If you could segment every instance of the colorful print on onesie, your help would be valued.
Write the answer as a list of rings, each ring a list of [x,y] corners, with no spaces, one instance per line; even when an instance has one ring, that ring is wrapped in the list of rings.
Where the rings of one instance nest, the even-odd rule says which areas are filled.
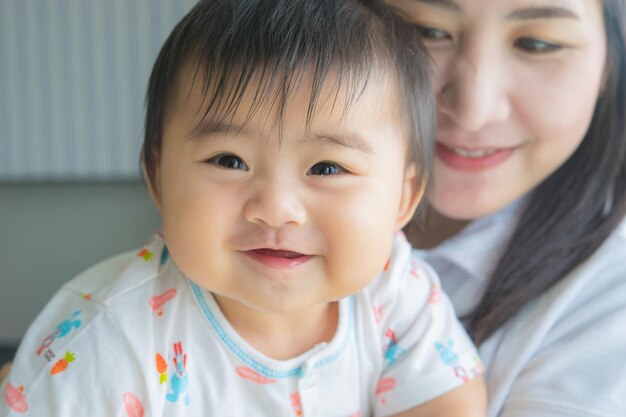
[[[389,415],[418,405],[472,378],[482,370],[475,349],[458,321],[434,271],[416,256],[402,234],[396,235],[391,255],[378,276],[363,291],[338,301],[339,317],[334,337],[297,357],[286,360],[272,359],[255,350],[229,324],[211,293],[200,287],[182,273],[168,253],[162,235],[156,234],[144,247],[109,259],[89,269],[64,286],[53,298],[28,331],[17,354],[10,374],[1,385],[0,416],[73,417],[77,416],[156,417],[188,417],[197,415],[262,416],[352,416]]]

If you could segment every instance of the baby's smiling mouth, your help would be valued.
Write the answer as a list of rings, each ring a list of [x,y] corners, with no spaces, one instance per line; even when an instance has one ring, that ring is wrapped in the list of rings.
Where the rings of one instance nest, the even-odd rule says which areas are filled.
[[[260,248],[262,249],[258,249],[251,251],[259,255],[264,256],[282,258],[291,259],[295,259],[304,256],[303,254],[291,251],[285,250],[276,250],[264,248]]]
[[[313,256],[288,250],[280,249],[259,248],[257,249],[252,249],[244,252],[248,257],[256,262],[261,264],[268,268],[280,270],[290,270],[298,267],[306,263],[313,258]]]

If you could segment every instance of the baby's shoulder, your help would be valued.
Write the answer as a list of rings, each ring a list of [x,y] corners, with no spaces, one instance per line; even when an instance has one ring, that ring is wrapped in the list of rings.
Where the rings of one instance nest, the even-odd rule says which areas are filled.
[[[402,233],[398,233],[394,240],[391,254],[383,268],[377,276],[366,289],[373,294],[378,294],[381,296],[391,296],[400,295],[406,291],[419,291],[439,284],[439,277],[432,267],[415,252],[410,244]]]
[[[163,276],[164,267],[169,259],[169,254],[162,238],[157,234],[150,239],[145,245],[138,249],[117,255],[102,261],[84,271],[63,286],[63,290],[71,292],[104,306],[108,305],[119,297],[130,292],[137,291],[141,288],[148,286],[159,277]]]
[[[430,305],[436,304],[440,301],[441,287],[438,275],[430,265],[418,256],[402,233],[399,233],[394,240],[392,252],[382,271],[378,275],[361,294],[361,301],[386,312],[383,316],[391,316],[412,320],[419,315]]]
[[[100,294],[118,277],[124,269],[132,260],[134,256],[134,251],[128,251],[103,260],[91,266],[66,283],[62,288],[79,294],[83,294],[86,298],[90,298],[95,294]]]
[[[61,366],[78,369],[82,375],[107,374],[110,380],[123,377],[121,370],[139,366],[130,359],[136,358],[138,352],[149,352],[154,330],[150,320],[156,317],[168,336],[178,320],[170,313],[175,309],[172,305],[180,288],[186,282],[173,272],[178,270],[168,260],[167,250],[162,239],[157,235],[140,249],[115,256],[105,260],[88,269],[66,284],[54,295],[31,325],[22,340],[15,359],[11,378],[13,385],[26,387],[24,393],[44,393],[53,388],[54,375],[61,372]]]

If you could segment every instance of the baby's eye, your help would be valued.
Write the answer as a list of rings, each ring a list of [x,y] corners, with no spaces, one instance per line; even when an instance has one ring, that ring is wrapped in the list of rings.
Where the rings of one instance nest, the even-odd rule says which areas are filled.
[[[339,175],[347,173],[345,169],[339,165],[332,162],[325,161],[314,164],[307,172],[307,175],[330,176],[328,175]]]
[[[537,54],[548,53],[556,51],[563,49],[563,46],[555,43],[548,42],[543,40],[532,38],[521,38],[516,40],[514,44],[515,47],[525,52],[533,54]]]
[[[436,41],[447,40],[452,39],[450,34],[444,30],[433,27],[424,26],[420,25],[416,25],[419,32],[421,36],[424,40],[431,41]]]
[[[226,169],[241,170],[247,171],[249,169],[246,163],[239,157],[235,155],[231,154],[221,154],[213,157],[205,161],[207,163],[221,167]]]

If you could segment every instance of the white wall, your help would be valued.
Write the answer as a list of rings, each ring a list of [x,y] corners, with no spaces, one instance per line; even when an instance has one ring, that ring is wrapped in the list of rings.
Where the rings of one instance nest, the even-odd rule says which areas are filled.
[[[162,44],[176,23],[195,4],[196,0],[0,0],[0,181],[33,180],[94,180],[138,179],[137,163],[142,136],[145,88],[153,63]]]
[[[60,286],[83,270],[97,262],[115,254],[139,247],[146,241],[159,226],[159,218],[142,184],[138,182],[123,183],[0,185],[0,346],[16,344],[47,301]]]

